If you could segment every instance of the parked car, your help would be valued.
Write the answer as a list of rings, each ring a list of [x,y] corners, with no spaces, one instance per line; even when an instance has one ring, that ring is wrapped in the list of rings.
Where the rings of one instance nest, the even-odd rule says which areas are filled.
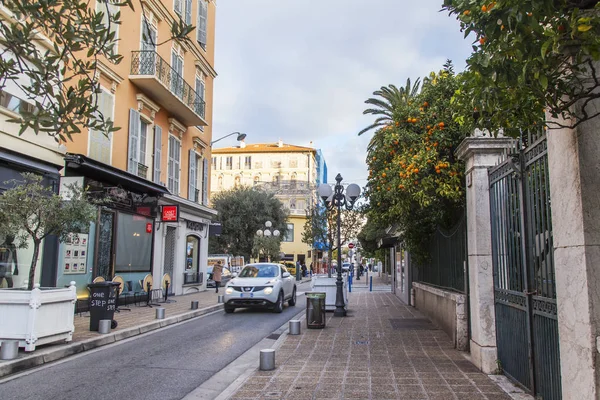
[[[342,266],[342,272],[349,272],[352,268],[352,264],[350,263],[343,263]]]
[[[284,265],[288,272],[294,277],[295,277],[296,273],[296,264],[293,262],[283,262]]]
[[[228,267],[223,267],[222,271],[222,275],[221,282],[219,286],[220,287],[224,287],[233,277],[231,272]],[[215,288],[215,282],[212,278],[213,274],[212,273],[213,269],[212,265],[207,268],[207,287],[210,288]]]
[[[246,265],[239,274],[227,284],[224,297],[224,309],[226,313],[233,313],[236,308],[270,308],[273,312],[280,313],[283,311],[283,304],[286,300],[290,306],[296,305],[296,288],[295,281],[286,269],[284,265],[275,263],[255,263]]]

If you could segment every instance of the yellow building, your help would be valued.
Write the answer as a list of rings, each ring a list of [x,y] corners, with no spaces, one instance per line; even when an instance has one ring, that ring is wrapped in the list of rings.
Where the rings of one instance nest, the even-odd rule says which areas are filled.
[[[306,244],[302,242],[302,234],[306,220],[306,210],[315,204],[316,196],[315,188],[317,177],[316,149],[312,147],[307,147],[285,144],[281,140],[277,143],[246,144],[242,140],[240,146],[214,149],[212,153],[211,184],[211,195],[224,190],[228,190],[240,185],[253,186],[259,186],[275,193],[289,211],[290,216],[287,222],[288,234],[283,238],[281,250],[285,255],[284,260],[306,262],[308,267],[312,258],[312,249]]]
[[[177,294],[204,289],[208,239],[208,225],[217,213],[208,207],[210,145],[212,133],[214,58],[216,4],[214,0],[141,0],[139,8],[107,6],[121,11],[121,25],[112,25],[118,39],[117,52],[124,57],[118,65],[103,59],[98,60],[98,77],[102,90],[98,98],[101,113],[121,129],[108,137],[93,130],[77,135],[67,146],[66,166],[64,172],[66,182],[80,181],[95,191],[105,193],[110,199],[110,205],[101,209],[97,224],[90,229],[87,259],[69,260],[64,247],[59,250],[57,281],[59,285],[70,280],[77,281],[78,287],[99,276],[109,279],[118,274],[124,280],[129,292],[141,291],[140,280],[152,273],[155,288],[160,288],[165,274],[169,274],[169,291]],[[171,26],[180,18],[196,27],[188,41],[171,40]],[[107,3],[97,3],[95,7],[106,7]]]

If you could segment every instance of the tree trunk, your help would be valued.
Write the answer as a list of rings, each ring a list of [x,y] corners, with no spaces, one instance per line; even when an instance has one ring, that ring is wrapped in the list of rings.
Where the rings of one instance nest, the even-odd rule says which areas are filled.
[[[37,264],[37,261],[39,253],[39,248],[42,240],[38,240],[34,239],[33,244],[33,252],[31,264],[29,273],[28,290],[32,290],[34,285],[36,268]]]

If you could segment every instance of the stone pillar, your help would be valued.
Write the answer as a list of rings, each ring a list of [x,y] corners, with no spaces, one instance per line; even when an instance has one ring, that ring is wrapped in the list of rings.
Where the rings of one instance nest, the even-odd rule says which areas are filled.
[[[552,129],[548,131],[548,153],[552,211],[553,236],[561,369],[562,396],[563,400],[578,399],[600,399],[600,339],[600,129],[600,123],[597,118],[579,125],[576,129]]]
[[[513,139],[501,137],[497,138],[478,136],[466,138],[459,146],[456,152],[458,157],[466,163],[466,192],[468,269],[471,333],[470,349],[472,362],[485,373],[494,373],[497,369],[497,353],[495,323],[493,272],[492,259],[490,206],[488,168],[497,165],[501,154],[513,143]]]

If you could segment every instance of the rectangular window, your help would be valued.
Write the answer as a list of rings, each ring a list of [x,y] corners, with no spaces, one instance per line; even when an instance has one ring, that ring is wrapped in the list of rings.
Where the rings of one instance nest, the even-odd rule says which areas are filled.
[[[202,75],[196,74],[195,81],[195,89],[196,93],[195,108],[197,114],[204,118],[205,112],[204,114],[205,106],[205,83]],[[196,127],[202,131],[204,131],[204,126],[200,125]]]
[[[252,165],[251,160],[251,156],[247,156],[245,157],[244,168],[247,169],[251,169]]]
[[[207,37],[207,29],[208,9],[208,5],[206,0],[198,0],[198,17],[196,30],[197,32],[197,40],[201,47],[206,51]]]
[[[117,2],[114,0],[109,0],[104,2],[98,1],[96,3],[96,13],[102,13],[102,24],[109,29],[109,32],[114,33],[114,37],[115,43],[113,47],[113,54],[117,54],[118,51],[117,46],[118,48],[119,31],[118,29],[119,25],[114,22],[114,17],[120,10],[120,6],[113,4]]]
[[[169,147],[168,154],[169,152],[168,165],[168,177],[167,188],[172,194],[179,195],[180,189],[179,185],[180,179],[180,169],[181,143],[173,136],[169,136]]]
[[[184,81],[183,78],[183,57],[179,46],[173,46],[172,52],[171,63],[171,92],[180,98],[183,98]]]
[[[292,168],[297,168],[298,166],[298,160],[295,158],[291,158],[289,161],[289,167]]]
[[[111,164],[112,132],[107,135],[104,132],[96,130],[90,130],[89,135],[89,157],[101,162],[108,164]],[[98,94],[98,112],[102,114],[105,120],[113,120],[113,114],[115,97],[108,91],[103,89],[101,93]]]
[[[146,228],[148,223],[153,225],[153,219],[138,215],[133,215],[119,212],[117,220],[115,267],[115,272],[147,272],[151,271],[152,264],[151,260],[152,244],[153,235],[147,233]]]
[[[233,165],[233,157],[229,156],[231,157],[226,157],[226,169],[231,170]]]
[[[211,161],[212,165],[212,168],[215,170],[217,170],[217,157],[212,157]]]
[[[161,182],[161,164],[162,142],[162,128],[156,125],[154,128],[154,165],[153,182],[160,184]]]
[[[194,202],[199,202],[199,193],[197,181],[198,181],[198,165],[199,161],[197,155],[193,149],[189,149],[189,164],[188,187],[188,199]]]
[[[287,226],[287,231],[283,238],[283,241],[286,242],[293,242],[294,240],[294,225],[290,223],[288,223]]]
[[[203,160],[202,169],[203,169],[202,174],[203,179],[202,180],[202,204],[204,205],[208,205],[208,190],[209,172],[208,159],[204,158]]]

